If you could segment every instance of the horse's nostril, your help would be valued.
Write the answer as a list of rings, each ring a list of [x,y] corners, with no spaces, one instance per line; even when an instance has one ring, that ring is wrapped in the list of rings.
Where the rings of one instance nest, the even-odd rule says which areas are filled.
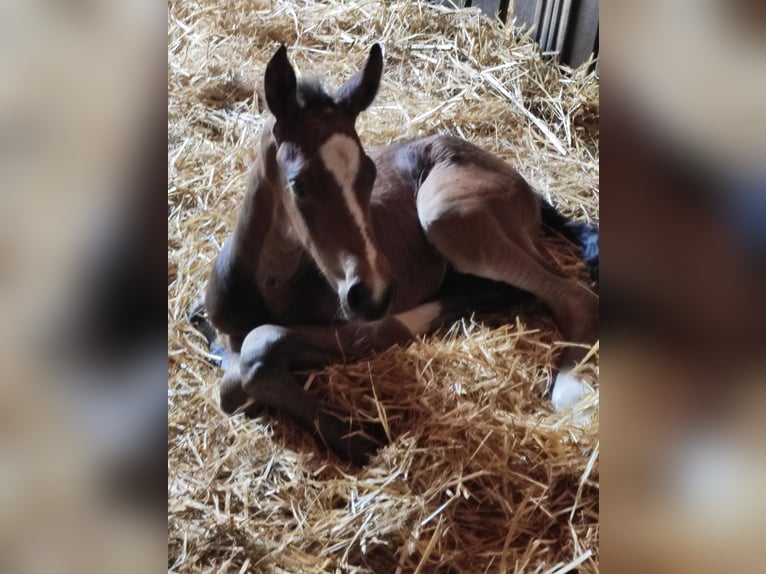
[[[346,297],[348,305],[351,310],[355,312],[360,312],[368,306],[371,298],[371,292],[363,283],[359,282],[354,284],[348,289]]]

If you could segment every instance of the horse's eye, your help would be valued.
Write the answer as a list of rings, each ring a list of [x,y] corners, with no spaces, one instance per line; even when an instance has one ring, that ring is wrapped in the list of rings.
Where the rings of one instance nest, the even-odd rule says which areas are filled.
[[[297,196],[302,196],[306,195],[306,187],[304,181],[298,178],[297,178],[289,182],[289,187],[293,193]]]

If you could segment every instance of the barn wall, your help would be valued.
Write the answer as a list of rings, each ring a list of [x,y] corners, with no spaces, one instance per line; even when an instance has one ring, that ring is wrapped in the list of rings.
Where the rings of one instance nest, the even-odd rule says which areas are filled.
[[[543,52],[557,58],[566,65],[576,68],[583,64],[593,55],[598,57],[599,23],[599,0],[440,0],[439,3],[456,7],[478,7],[489,16],[496,17],[503,22],[513,21],[519,29],[530,30],[533,38],[540,46]]]

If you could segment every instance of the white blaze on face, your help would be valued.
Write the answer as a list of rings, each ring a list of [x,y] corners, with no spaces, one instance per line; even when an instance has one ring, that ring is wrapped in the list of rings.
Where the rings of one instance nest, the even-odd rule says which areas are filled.
[[[365,216],[354,192],[353,186],[359,170],[360,162],[360,154],[359,147],[353,139],[343,134],[333,134],[320,148],[319,153],[326,168],[334,177],[337,183],[342,189],[343,197],[348,209],[359,229],[365,246],[365,254],[369,268],[373,274],[373,283],[372,288],[374,300],[378,301],[383,295],[386,285],[378,270],[378,252],[372,241]]]

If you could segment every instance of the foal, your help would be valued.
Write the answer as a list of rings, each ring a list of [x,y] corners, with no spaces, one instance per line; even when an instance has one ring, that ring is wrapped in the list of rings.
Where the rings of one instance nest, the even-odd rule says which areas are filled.
[[[254,399],[258,404],[286,413],[342,458],[362,465],[380,443],[326,410],[296,380],[292,372],[354,358],[407,341],[476,306],[516,300],[520,289],[537,297],[550,309],[566,341],[590,344],[597,339],[598,298],[581,284],[549,268],[537,249],[542,222],[546,219],[576,240],[576,225],[571,225],[540,200],[516,171],[494,156],[462,140],[444,135],[399,142],[366,155],[355,129],[355,118],[372,103],[379,86],[383,64],[381,48],[375,43],[364,68],[331,96],[315,81],[298,81],[282,45],[265,70],[265,95],[272,116],[263,129],[258,156],[250,174],[246,196],[234,231],[223,247],[212,270],[206,295],[206,310],[213,325],[227,337],[220,405],[230,414]],[[571,347],[564,352],[559,367],[567,369],[584,356],[583,348]],[[461,293],[461,285],[469,284],[472,290]]]

